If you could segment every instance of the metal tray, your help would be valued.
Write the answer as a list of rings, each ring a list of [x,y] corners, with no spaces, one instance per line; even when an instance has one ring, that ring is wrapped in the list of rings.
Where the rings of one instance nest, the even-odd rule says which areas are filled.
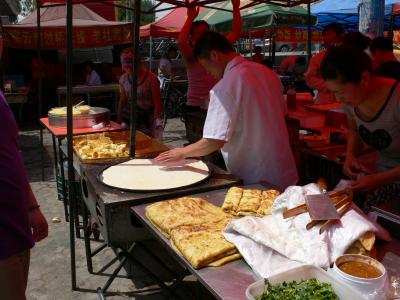
[[[103,122],[108,125],[110,117],[110,113],[109,109],[100,107],[92,107],[89,113],[85,114],[77,115],[73,116],[73,128],[91,128],[92,126]],[[52,126],[62,128],[67,128],[67,116],[59,116],[53,115],[50,113],[48,114],[49,124]]]

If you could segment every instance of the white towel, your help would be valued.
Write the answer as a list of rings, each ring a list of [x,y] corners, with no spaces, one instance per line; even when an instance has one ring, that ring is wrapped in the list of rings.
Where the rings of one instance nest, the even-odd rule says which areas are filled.
[[[370,221],[359,211],[351,209],[336,223],[323,233],[319,235],[319,226],[315,226],[310,230],[306,230],[306,226],[311,220],[307,212],[288,219],[283,219],[282,213],[289,209],[305,203],[305,195],[320,194],[319,187],[313,183],[303,187],[297,186],[288,187],[284,193],[277,198],[272,208],[272,215],[261,218],[257,217],[246,217],[230,222],[224,232],[226,239],[234,244],[254,271],[262,277],[268,277],[302,264],[310,264],[326,268],[330,266],[338,256],[342,255],[349,246],[367,231],[373,231],[384,237],[391,237],[387,232],[381,232],[375,224]]]

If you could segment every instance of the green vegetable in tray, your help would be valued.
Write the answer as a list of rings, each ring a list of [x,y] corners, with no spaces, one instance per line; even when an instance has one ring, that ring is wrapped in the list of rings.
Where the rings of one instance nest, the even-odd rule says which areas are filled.
[[[317,279],[313,278],[299,282],[294,281],[290,282],[284,282],[281,284],[276,285],[272,285],[266,280],[265,292],[261,295],[256,297],[256,300],[339,300],[339,297],[335,293],[331,285],[332,284],[319,282]]]

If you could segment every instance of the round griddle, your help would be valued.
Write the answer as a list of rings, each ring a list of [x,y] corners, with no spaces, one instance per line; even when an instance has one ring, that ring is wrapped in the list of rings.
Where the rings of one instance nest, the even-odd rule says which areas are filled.
[[[99,173],[98,180],[106,186],[126,191],[141,192],[152,192],[173,190],[194,185],[202,182],[208,179],[210,175],[210,169],[204,162],[192,159],[188,159],[176,164],[162,165],[151,159],[133,159],[106,168]]]

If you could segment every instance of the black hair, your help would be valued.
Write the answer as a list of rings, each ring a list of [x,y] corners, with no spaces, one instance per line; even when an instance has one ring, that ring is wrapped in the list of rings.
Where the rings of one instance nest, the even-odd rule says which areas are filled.
[[[297,64],[302,66],[306,65],[306,58],[303,56],[299,56],[296,60],[296,62]]]
[[[349,32],[345,34],[342,39],[342,43],[345,44],[358,48],[362,50],[366,50],[368,48],[371,41],[372,40],[368,37],[359,32]]]
[[[206,26],[209,29],[210,28],[208,23],[206,21],[202,20],[196,20],[198,21],[194,21],[191,26],[190,31],[190,35],[192,35],[197,26],[198,27],[202,25]]]
[[[337,36],[342,36],[344,32],[344,30],[342,26],[340,24],[336,23],[331,23],[327,25],[322,29],[323,33],[328,32],[326,31],[331,31],[335,32]]]
[[[209,59],[211,50],[215,50],[226,54],[231,52],[235,52],[233,47],[226,37],[216,32],[212,31],[208,31],[201,36],[194,47],[193,53],[195,60],[200,58],[205,59]]]
[[[167,49],[167,53],[172,52],[177,52],[177,47],[173,45],[169,46],[169,48]]]
[[[369,56],[362,50],[358,48],[343,44],[339,46],[330,48],[322,61],[320,69],[321,74],[324,80],[338,80],[344,83],[356,83],[360,82],[363,72],[367,71],[372,73],[372,62]]]
[[[92,61],[85,61],[83,64],[83,66],[84,68],[89,67],[93,70],[94,69],[94,65]]]
[[[377,50],[386,51],[393,51],[393,43],[391,39],[384,37],[375,37],[371,42],[369,48],[371,52],[372,53],[373,53]]]

